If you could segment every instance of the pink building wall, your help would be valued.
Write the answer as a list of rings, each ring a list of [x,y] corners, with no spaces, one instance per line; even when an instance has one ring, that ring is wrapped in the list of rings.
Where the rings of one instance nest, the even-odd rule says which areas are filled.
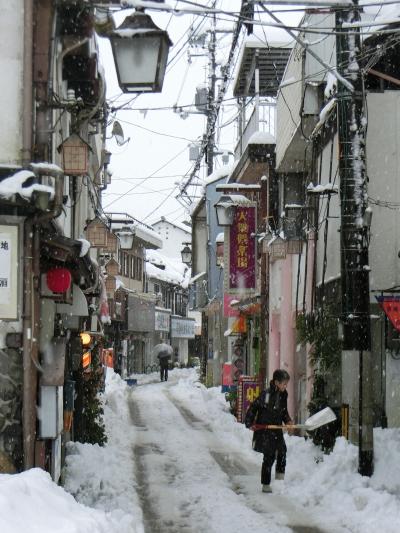
[[[306,312],[308,313],[312,311],[312,302],[313,288],[315,256],[316,251],[315,242],[315,238],[313,234],[309,234],[308,241],[308,249],[307,260],[308,268],[305,274],[306,280]],[[311,398],[313,383],[313,370],[311,366],[309,361],[309,357],[310,345],[307,345],[306,349],[307,351],[307,358],[306,369],[307,373],[306,392],[306,396],[307,404],[310,402]]]
[[[270,314],[269,327],[269,346],[268,369],[268,376],[271,380],[274,370],[280,366],[280,314],[275,312]]]
[[[270,310],[269,345],[269,355],[268,374],[271,379],[274,369],[281,368],[287,370],[291,377],[288,386],[288,411],[293,418],[295,414],[296,399],[294,383],[294,358],[296,343],[296,331],[294,325],[293,314],[292,291],[292,255],[287,255],[284,260],[280,260],[282,265],[281,284],[279,292],[281,296],[281,301],[280,310]],[[270,278],[270,283],[275,283],[278,281]]]
[[[296,331],[293,322],[292,284],[292,255],[287,255],[286,259],[282,260],[281,295],[282,293],[281,308],[281,331],[280,364],[280,368],[287,370],[291,377],[287,388],[288,394],[288,409],[291,416],[295,416],[296,397],[294,383],[294,358],[296,343]]]

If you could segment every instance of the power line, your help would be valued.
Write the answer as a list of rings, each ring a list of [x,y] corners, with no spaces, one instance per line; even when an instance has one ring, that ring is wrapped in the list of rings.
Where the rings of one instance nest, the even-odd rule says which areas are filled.
[[[131,125],[140,129],[142,129],[151,133],[162,136],[179,140],[183,140],[189,142],[196,142],[192,139],[191,139],[184,137],[177,136],[154,130],[151,129],[138,124],[123,119],[119,119],[120,122]]]
[[[111,202],[107,204],[104,208],[108,207],[126,195],[146,181],[146,180],[150,178],[155,174],[164,168],[173,161],[181,155],[186,149],[186,146],[184,149],[179,152],[164,164],[151,174],[147,177],[145,178],[139,183],[130,188],[129,190],[123,193],[121,193],[119,197],[115,199]]]

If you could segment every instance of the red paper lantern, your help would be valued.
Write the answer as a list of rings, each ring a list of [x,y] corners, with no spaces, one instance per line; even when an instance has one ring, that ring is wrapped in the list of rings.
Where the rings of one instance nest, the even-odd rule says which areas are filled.
[[[72,278],[69,270],[65,268],[53,268],[48,270],[46,276],[47,285],[50,290],[55,293],[64,293],[70,288]]]

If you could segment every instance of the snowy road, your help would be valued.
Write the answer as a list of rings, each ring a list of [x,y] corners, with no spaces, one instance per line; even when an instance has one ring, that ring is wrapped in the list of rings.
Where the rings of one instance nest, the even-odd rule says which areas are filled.
[[[55,484],[46,472],[36,469],[13,475],[0,474],[0,533],[53,533],[57,531],[68,533],[291,533],[400,533],[400,428],[374,429],[375,471],[371,479],[357,474],[358,449],[343,438],[338,438],[331,454],[325,456],[310,440],[286,435],[288,454],[285,482],[272,480],[273,495],[260,492],[260,468],[262,457],[251,449],[251,432],[235,421],[219,388],[206,388],[198,382],[195,370],[177,369],[171,372],[169,383],[159,383],[157,374],[137,377],[139,386],[131,388],[114,372],[108,373],[104,402],[104,417],[108,440],[105,447],[74,442],[68,445],[63,488]]]
[[[136,437],[133,449],[138,494],[140,499],[146,533],[194,533],[239,531],[266,532],[329,533],[350,531],[342,528],[326,529],[314,520],[299,506],[294,505],[284,494],[284,482],[275,482],[273,494],[262,494],[259,480],[261,455],[255,454],[250,464],[248,455],[249,435],[245,435],[243,445],[247,453],[230,443],[229,434],[225,434],[199,411],[198,402],[182,395],[181,387],[176,387],[176,381],[173,377],[168,383],[150,382],[132,390],[129,400],[129,410]]]
[[[68,448],[67,465],[65,476],[65,504],[58,504],[60,487],[52,495],[41,498],[41,502],[51,501],[59,520],[61,513],[65,523],[75,522],[75,529],[66,526],[63,531],[78,533],[215,533],[377,533],[400,533],[400,429],[376,429],[374,433],[375,473],[370,479],[357,474],[358,449],[343,438],[338,438],[332,453],[326,456],[309,440],[294,436],[285,436],[288,451],[285,481],[272,481],[273,494],[263,494],[260,489],[260,471],[262,456],[251,449],[251,432],[233,418],[219,387],[207,388],[199,383],[197,373],[191,369],[177,369],[171,372],[168,383],[158,383],[158,374],[136,376],[139,385],[130,388],[116,373],[108,373],[103,405],[108,441],[106,447],[72,442]],[[24,489],[24,517],[34,509],[38,527],[32,532],[53,533],[54,528],[39,519],[46,514],[36,512],[37,503],[28,498]],[[0,509],[4,510],[11,500],[6,487],[11,480],[6,479],[0,498]],[[32,493],[47,494],[49,480],[39,476],[40,487]],[[26,529],[11,527],[5,533],[25,533]],[[9,514],[5,520],[12,523],[14,515]],[[101,525],[87,527],[88,522]],[[1,507],[2,495],[5,502]]]

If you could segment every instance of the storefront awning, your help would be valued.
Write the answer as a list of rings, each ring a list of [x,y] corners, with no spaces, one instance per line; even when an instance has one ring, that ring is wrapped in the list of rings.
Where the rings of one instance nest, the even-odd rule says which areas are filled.
[[[238,316],[230,328],[224,332],[224,336],[230,336],[243,334],[247,332],[247,324],[246,317],[243,315]]]
[[[82,241],[69,238],[50,229],[41,237],[41,257],[42,271],[53,265],[62,263],[65,267],[69,269],[73,277],[74,281],[81,289],[85,290],[96,287],[98,283],[98,268],[91,259],[88,253],[82,256]]]

